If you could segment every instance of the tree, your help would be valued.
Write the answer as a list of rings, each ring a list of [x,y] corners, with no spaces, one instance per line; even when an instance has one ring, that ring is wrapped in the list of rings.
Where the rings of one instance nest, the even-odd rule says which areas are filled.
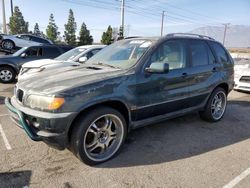
[[[42,37],[41,36],[41,34],[38,23],[36,23],[34,27],[33,35],[34,34],[36,36]]]
[[[49,23],[47,27],[46,32],[47,38],[54,42],[57,40],[58,36],[60,33],[58,32],[58,28],[56,24],[55,23],[54,17],[53,14],[50,14]]]
[[[67,24],[65,24],[65,32],[64,30],[65,40],[66,42],[71,45],[75,45],[76,43],[76,29],[77,27],[74,16],[72,9],[69,10],[69,15]]]
[[[78,45],[89,45],[93,43],[93,38],[90,34],[90,32],[87,28],[86,24],[83,22],[81,26],[81,28],[79,34],[79,38],[78,38],[79,40]]]
[[[27,21],[26,23],[21,12],[18,6],[16,6],[15,5],[14,10],[13,16],[10,17],[9,26],[11,34],[15,34],[28,33],[28,25],[29,25]]]
[[[113,40],[112,39],[112,28],[109,24],[107,31],[105,32],[103,32],[102,39],[101,38],[101,43],[108,45],[111,44]]]

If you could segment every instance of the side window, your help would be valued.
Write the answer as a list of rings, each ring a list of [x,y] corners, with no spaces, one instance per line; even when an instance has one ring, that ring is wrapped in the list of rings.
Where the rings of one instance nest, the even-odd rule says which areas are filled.
[[[51,58],[54,58],[60,55],[61,54],[58,48],[49,47],[45,47],[44,50],[44,56]]]
[[[95,49],[93,50],[92,51],[93,55],[94,55],[102,49]]]
[[[32,41],[38,42],[41,43],[49,43],[45,40],[40,38],[34,37],[32,37]]]
[[[169,65],[169,69],[171,70],[183,68],[186,66],[186,54],[185,45],[184,41],[180,40],[175,40],[171,41],[167,41],[159,46],[155,52],[151,55],[150,59],[150,63],[157,62],[168,63]]]
[[[20,38],[26,40],[31,40],[31,38],[27,35],[20,35]]]
[[[30,48],[25,52],[28,58],[29,57],[38,56],[42,56],[42,48],[39,48],[33,47],[31,48]]]
[[[219,62],[224,64],[225,63],[231,63],[227,53],[223,47],[219,44],[214,42],[210,42],[210,43],[216,54],[218,58]]]
[[[209,55],[208,51],[209,49],[207,45],[204,41],[198,40],[190,40],[189,46],[190,46],[191,59],[192,65],[193,67],[197,66],[208,65],[209,63]]]

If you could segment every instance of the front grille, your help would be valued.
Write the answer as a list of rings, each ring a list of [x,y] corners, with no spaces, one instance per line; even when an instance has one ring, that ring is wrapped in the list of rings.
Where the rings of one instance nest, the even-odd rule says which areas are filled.
[[[241,83],[242,82],[250,83],[250,76],[242,76],[240,79]]]
[[[23,102],[23,98],[24,94],[23,90],[19,89],[16,91],[16,97],[18,101],[22,103]]]

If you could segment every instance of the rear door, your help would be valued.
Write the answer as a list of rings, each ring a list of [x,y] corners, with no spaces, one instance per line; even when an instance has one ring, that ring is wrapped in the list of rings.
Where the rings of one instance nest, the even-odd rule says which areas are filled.
[[[190,102],[191,106],[197,106],[202,104],[209,95],[214,87],[215,87],[216,78],[219,73],[220,65],[219,63],[216,63],[215,57],[206,41],[204,40],[194,39],[190,39],[189,41],[188,39],[189,53],[189,59],[191,63],[190,77],[190,85],[189,89],[190,93]]]

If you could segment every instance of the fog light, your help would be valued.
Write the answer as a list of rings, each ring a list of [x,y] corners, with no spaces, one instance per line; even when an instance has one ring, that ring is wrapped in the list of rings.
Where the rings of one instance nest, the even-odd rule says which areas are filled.
[[[38,123],[36,118],[32,118],[32,125],[37,128],[41,125]]]

